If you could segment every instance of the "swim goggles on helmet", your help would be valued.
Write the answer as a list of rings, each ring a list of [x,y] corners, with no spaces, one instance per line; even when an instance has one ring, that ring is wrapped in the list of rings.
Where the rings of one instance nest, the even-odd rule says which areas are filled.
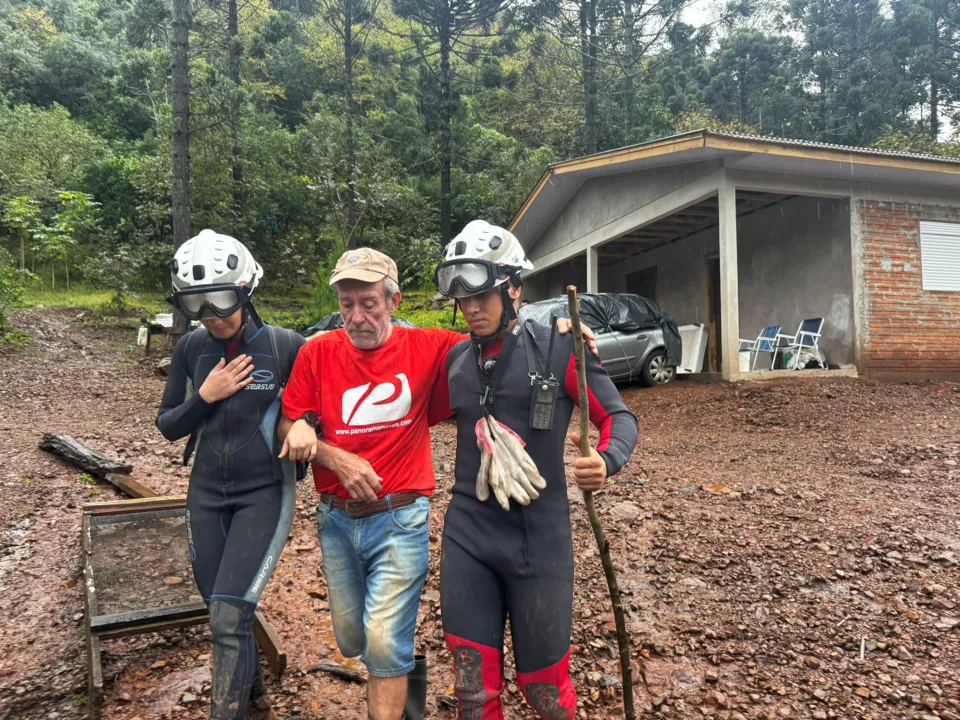
[[[440,293],[446,296],[461,298],[481,293],[496,286],[499,280],[503,280],[512,275],[516,276],[521,268],[479,259],[454,259],[438,264],[435,273],[435,283]]]
[[[220,284],[203,285],[179,290],[165,300],[191,320],[197,320],[214,316],[222,318],[230,316],[245,304],[249,302],[249,291],[247,287],[229,283]]]

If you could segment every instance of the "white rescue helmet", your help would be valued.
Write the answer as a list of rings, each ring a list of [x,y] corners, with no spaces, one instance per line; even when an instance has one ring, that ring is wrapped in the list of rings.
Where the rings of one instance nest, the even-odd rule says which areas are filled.
[[[183,244],[176,252],[170,267],[174,293],[199,286],[231,284],[247,288],[247,294],[251,296],[263,274],[262,268],[243,244],[233,237],[218,233],[210,229],[204,229],[200,233]]]
[[[173,295],[166,300],[191,320],[197,320],[212,316],[227,317],[245,306],[254,314],[250,298],[263,274],[262,269],[242,243],[232,237],[205,228],[200,234],[184,243],[177,251],[171,265]]]
[[[522,270],[533,270],[534,266],[527,257],[518,239],[510,231],[481,220],[474,220],[467,224],[461,232],[447,244],[444,262],[438,266],[435,280],[439,290],[444,295],[461,298],[480,293],[505,283],[513,276],[519,285],[519,275]]]

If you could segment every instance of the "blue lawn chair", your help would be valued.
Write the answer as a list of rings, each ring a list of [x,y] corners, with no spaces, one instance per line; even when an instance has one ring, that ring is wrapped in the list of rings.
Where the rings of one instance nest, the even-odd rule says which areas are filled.
[[[812,350],[813,355],[818,356],[818,345],[824,323],[824,318],[810,318],[802,321],[795,335],[791,336],[782,334],[776,335],[776,346],[774,350],[774,363],[776,358],[776,354],[788,351],[793,351],[793,357],[798,358],[802,350]],[[787,369],[798,369],[798,363],[791,360],[793,367]]]
[[[764,328],[755,340],[751,340],[739,339],[739,352],[748,351],[751,355],[750,371],[754,370],[756,365],[758,354],[762,352],[768,352],[772,354],[771,369],[773,368],[773,360],[776,354],[777,339],[780,335],[781,326],[777,325],[772,325]]]

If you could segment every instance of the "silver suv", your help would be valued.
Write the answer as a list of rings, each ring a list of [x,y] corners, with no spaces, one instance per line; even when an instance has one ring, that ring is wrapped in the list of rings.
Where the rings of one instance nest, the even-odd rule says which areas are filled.
[[[676,366],[668,363],[664,341],[664,331],[657,327],[637,331],[627,332],[616,330],[597,333],[597,342],[598,352],[604,367],[612,379],[619,382],[639,379],[648,386],[663,385],[673,381],[676,376]]]
[[[582,322],[593,329],[597,337],[598,354],[612,380],[622,382],[638,379],[650,386],[667,384],[676,378],[676,366],[681,362],[681,341],[676,323],[670,315],[650,300],[637,295],[625,293],[584,293],[579,296],[579,309]],[[520,313],[521,319],[529,319],[549,327],[551,316],[568,317],[567,296],[559,296],[524,306]]]

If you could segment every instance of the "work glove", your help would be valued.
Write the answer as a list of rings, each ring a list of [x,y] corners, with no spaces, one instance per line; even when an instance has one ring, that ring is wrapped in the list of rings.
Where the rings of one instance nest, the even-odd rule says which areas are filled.
[[[481,463],[476,482],[476,494],[479,501],[486,501],[492,492],[503,509],[509,511],[511,498],[522,505],[528,505],[530,501],[539,497],[539,490],[546,488],[546,482],[537,469],[535,464],[524,449],[525,442],[509,428],[490,417],[480,419],[475,428],[479,448],[481,452]]]

